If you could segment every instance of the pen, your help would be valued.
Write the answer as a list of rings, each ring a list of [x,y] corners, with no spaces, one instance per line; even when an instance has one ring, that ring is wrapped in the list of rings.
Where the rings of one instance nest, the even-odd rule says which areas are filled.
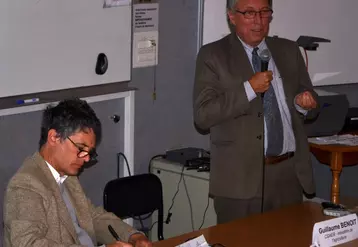
[[[121,240],[116,232],[111,225],[108,225],[108,228],[113,237],[118,241],[120,241]]]
[[[24,99],[16,100],[16,104],[20,105],[25,104],[39,102],[40,99],[38,98],[31,98],[29,99]]]

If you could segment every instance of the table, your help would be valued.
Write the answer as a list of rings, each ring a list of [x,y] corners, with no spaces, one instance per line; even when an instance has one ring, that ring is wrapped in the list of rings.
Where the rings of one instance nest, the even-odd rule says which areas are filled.
[[[339,203],[339,180],[340,174],[344,166],[349,166],[358,164],[358,146],[334,145],[326,145],[310,143],[310,150],[315,156],[320,163],[326,164],[330,166],[332,173],[333,177],[331,187],[331,201],[334,203]]]
[[[239,219],[229,223],[221,224],[211,227],[154,243],[153,247],[174,247],[184,242],[189,239],[203,234],[209,244],[221,243],[226,247],[237,247],[243,246],[247,247],[266,246],[285,247],[289,246],[294,247],[309,247],[311,243],[313,227],[316,222],[330,219],[330,217],[323,215],[320,204],[309,202],[304,203],[291,206],[262,214],[254,215],[243,219]],[[341,246],[358,246],[358,240],[347,243]]]

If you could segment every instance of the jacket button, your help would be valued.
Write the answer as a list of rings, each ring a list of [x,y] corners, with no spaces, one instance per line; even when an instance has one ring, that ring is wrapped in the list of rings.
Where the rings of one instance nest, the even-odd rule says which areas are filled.
[[[259,140],[263,139],[262,138],[262,135],[258,135],[257,138]]]
[[[262,116],[262,113],[260,112],[258,112],[257,116],[260,117]]]

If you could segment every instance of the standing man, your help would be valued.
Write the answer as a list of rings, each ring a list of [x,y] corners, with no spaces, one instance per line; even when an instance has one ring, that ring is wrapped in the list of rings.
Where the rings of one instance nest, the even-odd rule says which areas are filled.
[[[54,107],[48,107],[43,114],[39,151],[25,160],[23,165],[9,182],[4,202],[4,247],[47,246],[56,246],[60,247],[73,246],[97,246],[97,243],[104,244],[109,247],[151,247],[152,245],[144,235],[122,221],[112,213],[108,213],[101,207],[95,208],[86,196],[79,182],[77,176],[84,163],[96,159],[97,154],[95,148],[101,137],[101,124],[95,113],[84,100],[76,99],[72,100],[64,100]],[[118,234],[121,241],[117,241],[107,229],[110,224]],[[124,197],[122,203],[126,203]]]
[[[211,140],[210,196],[214,197],[214,205],[219,224],[260,212],[262,205],[264,211],[275,209],[291,204],[302,202],[303,189],[308,194],[314,193],[314,184],[308,144],[303,125],[303,119],[310,110],[316,108],[316,97],[300,51],[296,43],[285,39],[274,37],[267,37],[273,12],[268,0],[228,0],[228,18],[236,31],[220,40],[202,47],[197,58],[194,92],[194,118],[196,126],[203,130],[210,130]],[[261,72],[260,54],[267,49],[271,55],[267,72]],[[264,191],[262,184],[264,179]]]

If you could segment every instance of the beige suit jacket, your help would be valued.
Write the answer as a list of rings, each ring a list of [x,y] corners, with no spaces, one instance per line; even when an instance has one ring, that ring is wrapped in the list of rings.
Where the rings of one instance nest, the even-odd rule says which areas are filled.
[[[80,246],[73,223],[61,195],[59,187],[47,165],[39,153],[35,153],[34,155],[26,159],[23,165],[10,181],[7,188],[4,203],[4,247],[13,247],[36,246],[36,247],[57,246]],[[107,212],[101,207],[95,208],[85,195],[83,190],[77,178],[72,176],[65,179],[65,184],[75,209],[79,224],[89,235],[92,239],[95,245],[98,243],[107,244],[115,242],[108,230],[109,223],[114,227],[121,239],[126,240],[136,230],[123,222],[113,214]]]
[[[260,96],[249,102],[245,91],[244,84],[254,73],[251,65],[243,46],[235,34],[231,34],[218,41],[201,47],[197,60],[194,90],[194,118],[196,126],[203,130],[210,130],[211,150],[210,191],[211,196],[218,196],[230,198],[248,199],[257,195],[262,177],[262,170],[264,147],[264,123],[262,101]],[[293,160],[297,176],[304,189],[308,193],[314,193],[314,184],[308,144],[303,125],[303,117],[294,107],[294,96],[305,90],[309,90],[316,97],[300,51],[296,43],[285,39],[267,37],[266,42],[282,78],[286,100],[292,119],[292,125],[296,142],[296,152]]]

